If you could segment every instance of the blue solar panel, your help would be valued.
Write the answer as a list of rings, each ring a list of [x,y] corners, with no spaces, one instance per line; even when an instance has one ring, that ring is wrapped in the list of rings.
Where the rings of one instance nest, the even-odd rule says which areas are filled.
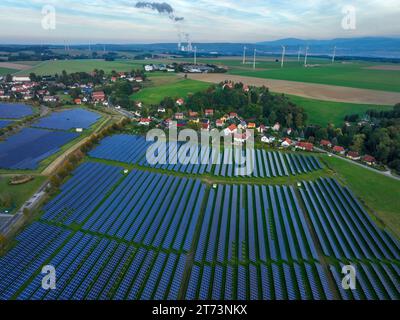
[[[32,115],[33,113],[32,107],[27,105],[21,104],[4,103],[0,103],[0,118],[7,119],[19,119]]]
[[[36,123],[32,126],[43,128],[62,130],[68,130],[72,129],[77,128],[87,129],[98,120],[101,116],[97,113],[85,110],[86,109],[72,109],[58,112],[52,112],[49,116],[42,118]]]

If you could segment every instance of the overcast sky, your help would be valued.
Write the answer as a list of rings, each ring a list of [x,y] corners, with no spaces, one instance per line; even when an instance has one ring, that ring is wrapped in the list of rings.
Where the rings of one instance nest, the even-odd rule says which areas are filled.
[[[337,37],[378,36],[393,36],[400,37],[400,0],[301,0],[180,0],[165,0],[174,10],[173,16],[185,18],[180,22],[176,22],[167,14],[163,14],[151,9],[139,9],[135,7],[137,1],[132,0],[0,0],[0,43],[62,43],[66,41],[73,43],[132,43],[177,42],[179,32],[189,33],[194,42],[253,42],[292,37],[307,39],[329,39]],[[346,30],[342,27],[343,7],[352,5],[356,11],[356,30]],[[44,5],[53,5],[56,11],[56,19],[55,30],[42,27],[43,14],[42,10]],[[44,24],[48,26],[51,20],[47,19]]]

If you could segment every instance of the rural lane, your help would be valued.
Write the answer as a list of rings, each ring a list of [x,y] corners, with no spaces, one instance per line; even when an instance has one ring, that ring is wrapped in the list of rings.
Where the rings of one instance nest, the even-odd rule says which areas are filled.
[[[363,168],[382,175],[386,176],[386,177],[394,179],[400,181],[400,177],[392,174],[390,171],[381,171],[368,166],[364,165],[360,163],[347,158],[342,157],[338,155],[331,153],[325,150],[320,148],[314,147],[315,150],[319,152],[327,154],[331,154],[331,156],[353,164]]]

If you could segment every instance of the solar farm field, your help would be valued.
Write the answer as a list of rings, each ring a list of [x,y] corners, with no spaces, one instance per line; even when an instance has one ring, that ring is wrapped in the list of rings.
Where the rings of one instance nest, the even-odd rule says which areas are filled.
[[[0,119],[20,119],[33,114],[33,112],[32,107],[28,106],[29,105],[20,104],[0,103]]]
[[[109,300],[216,299],[258,300],[383,299],[400,299],[400,243],[387,232],[378,228],[349,190],[330,178],[305,183],[300,187],[288,185],[281,186],[225,184],[212,188],[198,180],[137,170],[124,174],[123,168],[96,162],[86,162],[75,170],[72,176],[61,188],[60,193],[44,206],[42,217],[23,231],[17,238],[18,243],[0,261],[0,299],[60,300],[65,299]],[[355,291],[341,290],[341,265],[351,263],[359,267],[360,284]],[[57,271],[57,289],[48,291],[41,288],[41,267],[48,264],[55,266]]]
[[[0,120],[0,129],[3,128],[4,128],[13,123],[12,121],[6,120]]]
[[[165,163],[158,163],[154,164],[154,158],[149,163],[146,157],[146,151],[152,142],[146,142],[144,137],[129,135],[114,135],[103,140],[99,146],[89,154],[91,157],[128,163],[148,167],[176,172],[191,174],[210,174],[215,176],[228,177],[239,177],[247,176],[264,178],[279,177],[302,174],[322,169],[322,165],[316,157],[277,152],[267,152],[264,150],[246,150],[246,153],[237,152],[231,148],[227,148],[216,157],[211,148],[207,146],[172,143],[168,144],[165,150],[155,150],[155,157],[160,158],[165,157]],[[179,154],[183,155],[187,161],[177,161],[173,162],[169,157],[175,157],[180,160]]]
[[[28,128],[24,128],[18,133],[9,137],[6,141],[0,143],[0,168],[7,169],[36,169],[42,160],[57,152],[61,146],[76,138],[78,135],[74,133],[66,132],[58,132],[40,129]]]
[[[87,129],[98,120],[101,116],[94,112],[89,111],[82,109],[74,109],[70,110],[66,110],[58,112],[55,112],[50,115],[39,120],[34,126],[41,128],[61,130],[68,130],[76,128],[80,128]]]

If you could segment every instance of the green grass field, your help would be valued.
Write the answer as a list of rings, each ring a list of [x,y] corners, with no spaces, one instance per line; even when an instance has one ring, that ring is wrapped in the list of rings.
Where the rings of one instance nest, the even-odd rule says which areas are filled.
[[[144,61],[127,60],[121,61],[110,61],[110,62],[102,60],[59,60],[57,61],[48,61],[42,64],[35,66],[31,69],[18,72],[21,74],[27,74],[33,72],[39,75],[51,75],[56,73],[60,73],[64,70],[69,73],[78,72],[90,72],[96,69],[101,69],[106,72],[117,71],[130,71],[133,69],[141,69],[146,62]]]
[[[12,74],[18,71],[14,69],[4,68],[0,67],[0,76],[3,76],[8,74]]]
[[[5,192],[11,195],[15,209],[14,211],[21,207],[23,203],[29,199],[39,188],[43,184],[47,177],[43,176],[35,176],[35,179],[25,184],[12,186],[8,184],[9,180],[12,175],[5,175],[0,177],[0,193],[4,191]]]
[[[207,89],[211,85],[208,83],[192,80],[177,79],[171,78],[171,81],[167,81],[163,84],[153,85],[143,89],[138,93],[131,96],[132,100],[140,101],[143,103],[148,105],[153,104],[158,104],[164,97],[181,98],[187,97],[190,94]]]
[[[363,115],[366,111],[371,109],[380,110],[389,110],[393,107],[387,106],[380,106],[374,105],[358,104],[335,102],[323,101],[310,99],[297,96],[288,95],[291,101],[295,103],[299,106],[304,108],[308,116],[308,123],[318,125],[325,127],[329,122],[337,126],[341,126],[343,123],[346,115],[357,114]]]
[[[323,159],[338,175],[341,181],[344,182],[369,209],[376,213],[375,221],[376,219],[400,238],[400,182],[396,180],[371,171],[337,158],[324,156]]]

